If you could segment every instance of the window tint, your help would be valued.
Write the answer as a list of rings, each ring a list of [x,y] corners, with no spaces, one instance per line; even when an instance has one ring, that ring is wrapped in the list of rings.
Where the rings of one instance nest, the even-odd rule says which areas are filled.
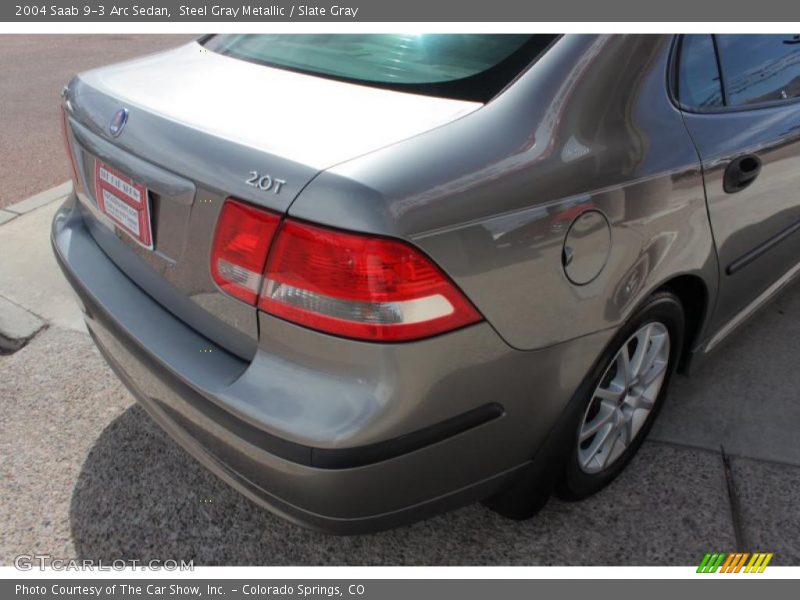
[[[487,100],[503,88],[530,63],[555,39],[555,35],[485,34],[265,34],[261,35],[214,35],[203,42],[207,49],[233,57],[270,66],[351,82],[409,92],[475,100]]]
[[[694,108],[709,108],[723,105],[722,91],[715,51],[711,34],[702,35],[684,35],[681,42],[680,61],[678,76],[678,97],[682,104]]]
[[[800,96],[800,36],[794,35],[716,35],[722,72],[724,77],[727,96],[727,104],[732,106],[754,104],[784,100]]]

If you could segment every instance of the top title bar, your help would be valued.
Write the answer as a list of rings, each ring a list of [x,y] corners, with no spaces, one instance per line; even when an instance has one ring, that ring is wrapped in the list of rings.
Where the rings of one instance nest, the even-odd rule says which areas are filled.
[[[565,0],[538,2],[515,0],[403,0],[349,0],[300,3],[275,0],[270,3],[258,3],[236,0],[191,3],[186,0],[159,0],[138,2],[122,0],[111,2],[100,0],[73,2],[62,0],[39,2],[13,1],[0,3],[0,22],[293,22],[598,22],[747,22],[796,21],[800,12],[800,5],[782,0],[759,0],[757,10],[747,0],[723,0],[719,1],[673,0],[666,2],[643,2],[639,0]]]

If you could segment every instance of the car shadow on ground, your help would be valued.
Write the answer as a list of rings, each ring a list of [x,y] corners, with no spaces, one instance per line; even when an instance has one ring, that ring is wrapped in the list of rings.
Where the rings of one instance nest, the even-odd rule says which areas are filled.
[[[371,535],[337,537],[303,529],[270,514],[217,480],[163,433],[139,406],[133,406],[111,423],[100,435],[85,461],[71,498],[70,517],[73,541],[78,558],[110,560],[192,560],[198,565],[363,565],[660,564],[695,564],[708,548],[735,547],[721,461],[712,453],[658,443],[647,443],[631,465],[615,483],[594,498],[570,505],[553,499],[538,517],[524,522],[508,521],[477,504],[413,525]]]

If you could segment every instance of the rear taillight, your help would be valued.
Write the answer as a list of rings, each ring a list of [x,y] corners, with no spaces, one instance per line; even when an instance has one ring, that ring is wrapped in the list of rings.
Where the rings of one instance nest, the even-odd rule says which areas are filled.
[[[61,124],[62,136],[66,153],[70,163],[72,179],[74,188],[77,187],[78,181],[77,167],[75,161],[72,150],[70,146],[69,138],[67,129],[68,127],[66,112],[63,106],[61,108]]]
[[[216,284],[225,292],[255,306],[262,281],[262,274],[271,242],[280,220],[280,216],[228,198],[223,206],[218,222],[211,254],[211,273]]]
[[[480,320],[480,314],[446,276],[426,257],[409,245],[398,241],[335,231],[288,220],[284,223],[269,255],[259,307],[266,312],[312,328],[339,335],[372,341],[396,341],[422,338],[458,328]]]
[[[481,315],[442,271],[417,249],[401,241],[332,230],[287,219],[278,228],[279,216],[230,199],[224,205],[217,229],[212,254],[212,273],[217,284],[226,292],[250,303],[257,303],[259,309],[292,322],[332,334],[370,341],[407,341],[431,336],[456,329],[481,320]]]

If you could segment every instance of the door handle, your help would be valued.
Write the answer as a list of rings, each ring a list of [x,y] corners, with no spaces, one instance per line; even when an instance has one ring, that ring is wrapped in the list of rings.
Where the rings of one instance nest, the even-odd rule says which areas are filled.
[[[723,187],[725,192],[730,193],[738,192],[746,188],[757,178],[761,171],[761,160],[756,154],[748,154],[736,158],[729,163],[725,170],[723,181]]]

